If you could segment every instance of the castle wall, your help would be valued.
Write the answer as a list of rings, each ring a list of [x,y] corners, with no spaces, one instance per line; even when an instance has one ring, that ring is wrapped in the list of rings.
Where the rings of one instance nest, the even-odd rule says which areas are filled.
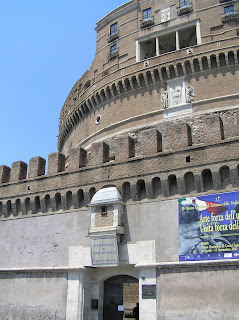
[[[67,283],[67,273],[54,273],[18,272],[16,273],[0,273],[0,292],[1,296],[0,311],[0,319],[25,319],[27,320],[36,319],[62,320],[65,319]]]
[[[157,284],[159,288],[158,295],[158,302],[157,306],[160,317],[167,320],[172,319],[193,319],[197,320],[218,319],[230,319],[235,320],[238,318],[239,314],[237,299],[238,270],[236,266],[220,266],[216,267],[208,266],[194,268],[190,267],[186,268],[167,268],[158,270]]]
[[[239,179],[239,102],[238,85],[239,75],[238,24],[238,1],[196,1],[181,3],[173,1],[141,1],[132,0],[108,14],[97,23],[96,55],[92,65],[74,85],[61,110],[58,140],[58,151],[50,154],[47,161],[39,156],[31,158],[28,164],[21,161],[14,162],[11,167],[0,165],[0,318],[4,319],[121,320],[128,312],[132,315],[133,303],[139,301],[139,319],[192,320],[236,320],[239,316],[237,299],[239,251],[238,200],[220,203],[220,198],[238,197]],[[195,201],[207,202],[208,197],[225,215],[236,213],[236,218],[227,218],[217,231],[212,223],[204,232],[203,217],[198,220],[200,208]],[[121,277],[134,277],[134,289],[124,297],[132,302],[125,305]],[[207,204],[208,220],[221,216]],[[235,5],[233,14],[225,15],[225,5]],[[108,290],[105,285],[107,279],[115,279],[114,286]],[[233,234],[221,233],[230,223]],[[147,19],[143,19],[143,9],[152,12]],[[186,200],[192,204],[189,210],[180,203]],[[124,304],[128,309],[121,312]],[[205,251],[207,240],[209,251]]]

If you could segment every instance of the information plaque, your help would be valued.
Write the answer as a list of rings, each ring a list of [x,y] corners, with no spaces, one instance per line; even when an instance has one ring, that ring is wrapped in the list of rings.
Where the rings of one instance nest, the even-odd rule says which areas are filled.
[[[156,299],[156,285],[142,285],[142,299]]]
[[[96,238],[92,238],[91,241],[91,252],[92,266],[102,266],[100,267],[109,266],[118,266],[119,262],[118,261],[118,250],[117,241],[116,237],[110,238],[103,238],[100,237]]]

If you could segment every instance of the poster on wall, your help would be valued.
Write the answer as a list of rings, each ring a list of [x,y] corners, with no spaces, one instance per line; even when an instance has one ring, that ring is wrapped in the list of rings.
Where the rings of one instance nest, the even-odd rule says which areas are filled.
[[[226,193],[184,198],[178,199],[179,215],[179,261],[215,260],[218,259],[239,259],[239,192]]]

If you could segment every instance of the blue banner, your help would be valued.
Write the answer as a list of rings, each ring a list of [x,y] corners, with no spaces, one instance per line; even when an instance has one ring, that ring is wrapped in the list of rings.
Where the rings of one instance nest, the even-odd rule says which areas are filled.
[[[239,259],[239,192],[229,192],[231,193],[226,193],[202,196],[185,198],[178,199],[179,211],[179,261],[188,261],[226,259]]]

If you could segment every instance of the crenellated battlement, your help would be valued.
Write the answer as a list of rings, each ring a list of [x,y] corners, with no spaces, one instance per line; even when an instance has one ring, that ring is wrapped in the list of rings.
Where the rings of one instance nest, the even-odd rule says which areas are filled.
[[[32,214],[41,214],[58,213],[86,206],[96,191],[107,185],[115,185],[121,192],[125,201],[140,201],[144,199],[152,199],[178,196],[193,193],[222,190],[228,187],[236,189],[239,185],[238,173],[239,155],[239,109],[232,108],[222,110],[212,113],[196,114],[192,117],[159,122],[153,126],[135,128],[135,131],[126,132],[92,144],[87,150],[81,147],[72,149],[67,157],[59,152],[51,153],[48,158],[47,174],[45,170],[46,160],[40,157],[30,158],[27,176],[27,164],[21,161],[13,162],[11,169],[5,166],[0,167],[1,194],[0,205],[2,219],[28,216]]]
[[[87,150],[81,147],[71,149],[67,157],[63,154],[59,152],[49,154],[48,161],[48,168],[46,174],[46,160],[38,156],[30,159],[29,166],[24,162],[20,161],[14,162],[11,168],[4,166],[0,166],[0,178],[1,184],[6,183],[15,183],[21,180],[27,179],[34,179],[38,177],[47,175],[51,176],[60,172],[68,172],[77,170],[81,168],[85,168],[100,167],[107,163],[114,163],[123,162],[136,157],[146,157],[181,151],[192,150],[199,147],[203,147],[224,142],[229,142],[231,138],[238,138],[239,134],[239,109],[233,108],[212,113],[199,114],[181,119],[172,119],[160,122],[154,126],[142,127],[132,132],[124,133],[102,141],[95,142]]]

